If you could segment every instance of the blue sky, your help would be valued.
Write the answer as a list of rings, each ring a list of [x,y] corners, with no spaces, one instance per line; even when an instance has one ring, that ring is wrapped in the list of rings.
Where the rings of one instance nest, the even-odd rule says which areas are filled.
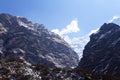
[[[71,23],[72,20],[77,19],[80,30],[77,34],[75,32],[74,35],[75,36],[82,36],[86,34],[90,31],[99,27],[105,22],[106,22],[112,18],[112,16],[119,16],[120,14],[120,0],[1,0],[0,3],[0,12],[3,13],[8,13],[19,16],[24,16],[31,20],[31,21],[44,24],[49,30],[51,30],[55,28],[62,29],[67,26],[67,25]],[[72,36],[73,36],[73,34],[68,34]]]
[[[23,16],[34,22],[41,23],[39,24],[44,24],[48,29],[57,33],[66,40],[77,53],[79,53],[80,58],[82,56],[82,52],[84,47],[89,40],[89,34],[90,36],[91,32],[95,32],[103,23],[107,22],[112,19],[112,20],[120,17],[120,0],[1,0],[0,3],[0,13],[9,13],[16,16]],[[113,19],[112,18],[113,16]]]

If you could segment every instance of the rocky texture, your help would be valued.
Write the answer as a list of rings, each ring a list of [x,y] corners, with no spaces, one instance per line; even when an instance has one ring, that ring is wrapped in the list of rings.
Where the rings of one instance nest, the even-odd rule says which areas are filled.
[[[30,21],[23,17],[19,17],[13,16],[9,14],[0,14],[0,57],[1,59],[5,58],[7,59],[11,58],[15,58],[22,59],[30,63],[35,64],[40,64],[45,65],[50,67],[54,67],[71,68],[77,66],[78,62],[78,56],[62,38],[55,34],[49,31],[41,24],[34,24]]]
[[[10,58],[12,59],[4,59],[0,60],[0,80],[120,80],[120,78],[114,77],[110,75],[102,75],[104,74],[95,73],[88,71],[79,69],[75,69],[67,70],[59,68],[50,68],[40,65],[33,65],[29,64],[25,61],[20,59],[16,59]]]
[[[83,53],[83,57],[80,62],[78,68],[80,68],[93,71],[94,72],[99,72],[103,74],[110,74],[114,76],[120,76],[120,26],[113,23],[108,23],[110,24],[105,23],[99,30],[99,31],[95,33],[90,36],[90,42],[86,45]]]

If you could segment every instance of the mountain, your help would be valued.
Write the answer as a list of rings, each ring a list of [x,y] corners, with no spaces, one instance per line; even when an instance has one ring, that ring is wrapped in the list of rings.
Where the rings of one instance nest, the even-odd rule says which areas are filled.
[[[46,66],[40,65],[36,64],[38,65],[34,65],[30,64],[23,60],[19,59],[15,59],[11,58],[12,59],[4,59],[0,60],[0,80],[120,80],[120,78],[118,78],[113,76],[100,74],[98,73],[94,73],[89,71],[78,69],[72,69],[68,70],[59,68],[50,68]]]
[[[90,37],[90,41],[88,43],[85,47],[85,48],[83,52],[83,56],[80,62],[79,63],[78,69],[79,68],[92,71],[94,72],[98,72],[104,74],[109,74],[113,76],[118,76],[119,78],[120,74],[120,26],[116,24],[112,23],[106,23],[101,26],[101,28],[96,32],[98,33],[93,33]]]
[[[108,22],[110,23],[114,23],[118,25],[120,25],[120,17],[116,16],[115,16]]]
[[[80,60],[82,57],[83,52],[84,48],[84,47],[89,41],[89,35],[86,35],[82,37],[78,37],[71,39],[73,38],[69,39],[72,41],[70,43],[68,42],[73,49],[78,53],[79,57]]]
[[[27,20],[27,19],[23,17],[11,16],[13,15],[2,13],[4,14],[0,14],[0,59],[8,59],[13,58],[22,59],[32,64],[39,64],[44,65],[49,67],[53,67],[70,68],[75,67],[78,65],[78,61],[79,59],[77,53],[73,50],[71,48],[68,43],[65,42],[61,37],[45,28],[44,25],[35,23],[31,23],[33,22]]]
[[[94,33],[90,36],[90,40],[86,46],[83,52],[83,56],[81,60],[78,65],[78,57],[77,53],[72,50],[68,43],[67,43],[60,37],[56,34],[48,30],[41,24],[35,24],[23,17],[12,16],[12,15],[3,13],[5,14],[0,14],[0,80],[120,80],[119,76],[120,74],[120,63],[119,65],[120,57],[120,34],[120,26],[113,23],[106,23],[95,33]],[[77,68],[71,69],[69,69],[78,66]]]

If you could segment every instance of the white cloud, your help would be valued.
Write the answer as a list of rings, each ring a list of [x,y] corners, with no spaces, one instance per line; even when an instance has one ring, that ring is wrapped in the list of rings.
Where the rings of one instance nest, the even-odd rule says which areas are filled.
[[[60,33],[59,29],[53,29],[52,32],[53,32],[60,35]]]
[[[76,33],[80,30],[78,26],[78,22],[75,18],[75,20],[72,20],[71,23],[61,30],[57,29],[53,29],[52,32],[53,32],[60,35],[60,36],[71,33]]]
[[[97,29],[91,30],[88,34],[89,36],[94,33],[94,34],[100,31],[98,31],[99,29],[98,27]]]
[[[69,35],[69,33],[75,33],[79,31],[80,30],[78,26],[78,21],[76,20],[72,20],[71,23],[61,30],[57,29],[53,29],[52,32],[53,32],[60,35],[63,39],[64,38],[65,41],[69,43],[72,48],[78,53],[80,60],[82,56],[83,50],[85,46],[89,41],[90,40],[89,36],[93,33],[96,33],[97,32],[99,28],[98,28],[94,30],[92,30],[87,34],[81,37],[72,37],[72,39]]]
[[[63,37],[65,41],[69,43],[72,48],[78,53],[79,57],[80,60],[82,57],[83,50],[85,45],[87,44],[89,40],[89,36],[87,35],[86,35],[82,37],[76,37],[70,38],[68,35]]]
[[[109,23],[111,23],[115,20],[119,18],[120,18],[119,16],[113,16],[111,20],[109,20]]]
[[[98,31],[99,33],[99,28],[98,28],[94,30],[92,30],[87,34],[81,37],[76,37],[70,38],[68,35],[63,37],[65,41],[69,43],[74,50],[78,53],[79,57],[80,60],[82,57],[83,52],[85,45],[89,42],[90,38],[89,36],[94,33],[95,35]]]
[[[72,42],[71,38],[67,35],[63,37],[65,41],[69,43],[70,45]]]
[[[113,16],[113,18],[107,23],[114,23],[120,26],[120,16]]]

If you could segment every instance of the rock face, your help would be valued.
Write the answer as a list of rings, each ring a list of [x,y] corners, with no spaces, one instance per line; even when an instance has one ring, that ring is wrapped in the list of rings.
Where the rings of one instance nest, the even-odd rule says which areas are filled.
[[[56,67],[69,68],[77,66],[78,62],[78,57],[77,53],[73,51],[70,47],[62,38],[55,34],[49,31],[41,24],[34,24],[30,21],[23,17],[19,17],[13,16],[9,14],[0,14],[0,56],[1,60],[3,58],[9,59],[7,58],[17,58],[22,59],[30,63],[35,64],[42,64],[51,67]]]
[[[98,32],[91,35],[90,38],[90,42],[86,45],[83,53],[83,57],[80,62],[78,68],[80,68],[93,71],[96,72],[100,72],[105,74],[109,74],[115,76],[120,76],[120,26],[113,23],[105,23],[98,31]]]
[[[41,65],[35,65],[29,64],[23,60],[19,59],[15,59],[11,58],[13,59],[4,59],[0,60],[0,80],[120,80],[120,78],[115,77],[113,76],[100,74],[87,71],[86,71],[79,69],[75,69],[67,70],[59,68],[51,68]]]

